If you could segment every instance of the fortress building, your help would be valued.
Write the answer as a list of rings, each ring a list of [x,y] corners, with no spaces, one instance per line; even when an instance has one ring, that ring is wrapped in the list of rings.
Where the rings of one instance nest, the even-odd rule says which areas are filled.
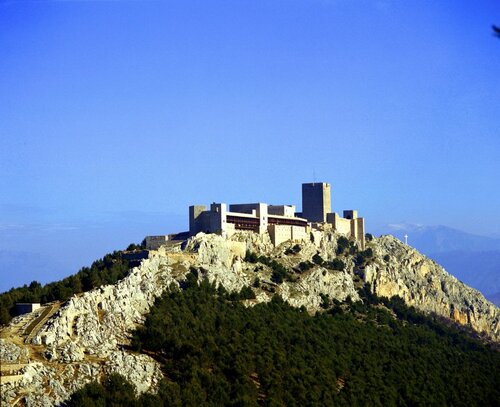
[[[307,239],[312,231],[316,229],[333,230],[359,242],[363,249],[365,245],[365,239],[364,218],[359,218],[356,210],[346,210],[343,217],[331,212],[331,200],[330,183],[308,183],[302,184],[302,213],[295,212],[295,205],[269,205],[265,203],[232,204],[228,206],[224,203],[212,203],[209,210],[205,205],[194,205],[189,207],[189,235],[193,236],[200,232],[209,233],[215,233],[225,236],[230,236],[240,230],[247,230],[262,234],[268,232],[275,247],[284,241]]]
[[[327,214],[331,212],[331,199],[330,184],[326,183],[304,183],[302,186],[302,216],[309,220],[311,222],[327,222]]]
[[[226,236],[230,236],[238,230],[249,230],[261,234],[268,232],[274,245],[278,245],[283,242],[289,240],[301,240],[307,237],[308,220],[295,216],[295,206],[291,205],[270,205],[263,203],[235,204],[229,206],[229,211],[225,203],[212,203],[209,211],[202,205],[191,206],[189,209],[190,221],[190,236],[200,232],[211,233],[217,233]]]

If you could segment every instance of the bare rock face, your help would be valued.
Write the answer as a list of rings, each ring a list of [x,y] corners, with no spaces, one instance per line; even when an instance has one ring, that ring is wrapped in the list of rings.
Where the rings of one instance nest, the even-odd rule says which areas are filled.
[[[0,339],[0,360],[4,362],[11,363],[21,362],[20,361],[28,356],[28,351],[15,344],[8,342],[4,339]]]
[[[257,300],[247,301],[247,305],[268,301],[277,294],[294,307],[305,307],[310,313],[319,312],[324,295],[343,302],[349,296],[354,302],[360,298],[356,288],[367,281],[377,295],[390,297],[397,295],[421,311],[435,313],[468,326],[499,342],[499,309],[484,299],[480,293],[468,287],[444,271],[439,265],[389,235],[367,243],[375,254],[361,272],[364,281],[359,281],[360,269],[356,269],[353,261],[355,253],[342,255],[341,260],[347,265],[343,271],[330,270],[321,265],[313,265],[309,270],[301,271],[300,264],[311,261],[316,254],[326,261],[335,260],[338,234],[315,231],[307,241],[284,243],[275,249],[268,235],[260,236],[250,232],[239,233],[228,239],[215,235],[201,233],[187,242],[183,250],[178,247],[163,247],[150,253],[140,266],[132,269],[128,276],[114,285],[104,286],[83,294],[74,296],[60,307],[35,333],[31,342],[23,346],[20,338],[0,341],[0,360],[4,363],[18,363],[22,359],[29,364],[17,366],[17,376],[7,383],[2,381],[0,401],[6,405],[22,399],[27,406],[45,406],[59,404],[70,397],[72,393],[91,381],[113,372],[120,373],[137,386],[139,392],[155,390],[162,376],[158,363],[147,355],[130,353],[123,345],[129,345],[131,331],[142,323],[158,296],[183,281],[190,270],[196,269],[200,278],[205,278],[229,291],[238,291],[259,281],[258,288],[253,287]],[[251,263],[244,260],[247,251],[279,262],[290,270],[291,278],[278,285],[271,280],[272,269],[261,262]]]
[[[277,292],[281,295],[281,297],[291,305],[295,307],[299,307],[304,306],[310,311],[314,312],[320,309],[322,300],[321,294],[340,301],[344,301],[348,296],[355,300],[359,300],[359,295],[354,286],[352,277],[345,273],[333,271],[320,267],[314,270],[298,283],[292,283],[286,282],[282,284]]]
[[[336,239],[330,239],[326,236],[322,246],[309,241],[300,242],[301,250],[297,256],[284,256],[284,251],[294,245],[290,241],[276,248],[271,244],[268,235],[261,236],[259,241],[259,235],[247,232],[242,232],[234,236],[235,241],[229,241],[217,235],[204,235],[194,240],[187,246],[186,250],[197,250],[198,264],[205,272],[204,276],[210,281],[223,286],[229,291],[238,291],[245,286],[250,286],[256,278],[271,285],[271,271],[267,266],[251,264],[242,261],[247,250],[274,259],[292,268],[296,266],[302,261],[309,260],[317,253],[323,253],[326,259],[332,258],[336,245]],[[315,312],[320,309],[321,299],[322,294],[341,301],[350,296],[354,301],[360,298],[354,286],[352,277],[349,273],[331,271],[321,267],[317,267],[297,278],[296,282],[284,282],[276,287],[275,292],[291,305],[298,307],[304,306],[311,312]],[[260,293],[260,300],[265,301],[270,299],[271,295]]]
[[[156,298],[172,283],[177,284],[169,271],[169,257],[156,256],[143,262],[140,267],[134,268],[127,277],[113,286],[104,286],[89,292],[71,298],[52,316],[32,339],[32,344],[43,347],[43,362],[32,363],[16,373],[21,379],[2,385],[2,401],[7,404],[20,395],[24,397],[26,404],[33,406],[44,406],[61,403],[75,391],[91,381],[99,379],[105,373],[118,372],[135,384],[140,392],[154,389],[161,378],[160,368],[154,360],[144,355],[133,355],[121,349],[121,345],[129,343],[130,332],[141,322]],[[1,355],[3,361],[13,357]],[[51,389],[50,393],[46,391],[48,385]]]
[[[371,284],[373,292],[380,296],[391,297],[397,295],[404,299],[407,304],[425,312],[431,312],[453,320],[463,325],[468,325],[478,332],[483,333],[496,341],[500,341],[500,311],[498,307],[486,300],[480,292],[468,286],[449,274],[440,266],[411,247],[404,244],[392,236],[384,236],[376,240],[374,247],[376,254],[376,260],[365,268],[365,280]]]
[[[134,268],[128,276],[113,286],[105,286],[72,298],[54,315],[32,340],[34,344],[59,347],[68,342],[74,343],[90,354],[100,357],[105,357],[116,348],[117,344],[126,342],[130,330],[134,328],[135,324],[139,323],[154,301],[174,280],[169,273],[164,273],[160,271],[168,269],[168,257],[156,257],[144,260],[140,267]]]

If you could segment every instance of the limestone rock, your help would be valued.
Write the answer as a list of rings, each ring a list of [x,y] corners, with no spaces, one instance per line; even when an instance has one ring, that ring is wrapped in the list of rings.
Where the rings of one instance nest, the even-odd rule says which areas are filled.
[[[343,302],[349,295],[354,301],[359,300],[359,295],[354,286],[352,278],[348,274],[329,270],[320,267],[316,269],[297,284],[285,282],[279,288],[278,292],[286,302],[295,307],[305,306],[311,312],[319,311],[322,300],[320,295],[323,294]]]
[[[28,354],[27,350],[20,347],[3,339],[0,339],[0,361],[9,363],[18,362],[23,359],[27,358]]]
[[[396,295],[400,296],[407,304],[425,312],[431,312],[453,320],[463,325],[468,325],[475,330],[488,336],[495,341],[500,341],[500,309],[485,299],[479,291],[467,286],[456,278],[448,273],[436,263],[409,246],[405,245],[397,239],[391,236],[383,236],[375,241],[376,261],[365,268],[365,280],[370,283],[373,290],[376,295],[390,297]],[[385,256],[388,260],[382,260]]]
[[[116,351],[111,354],[105,368],[105,373],[119,373],[135,384],[139,393],[141,393],[157,387],[161,377],[161,372],[157,363],[149,357],[143,354],[139,355],[130,354],[122,351]]]
[[[330,231],[317,231],[301,242],[286,242],[276,247],[272,245],[269,236],[246,232],[237,233],[229,239],[212,234],[201,233],[187,241],[182,247],[162,247],[154,251],[117,284],[104,286],[71,298],[34,334],[32,342],[45,358],[43,362],[29,353],[29,347],[24,348],[5,340],[0,341],[0,360],[4,362],[17,362],[31,357],[31,363],[23,368],[21,379],[2,385],[0,402],[7,404],[22,396],[26,406],[43,406],[60,404],[75,391],[91,381],[113,372],[120,373],[136,385],[139,392],[154,391],[161,379],[161,371],[156,361],[146,355],[137,355],[124,350],[130,341],[131,331],[141,324],[157,297],[173,286],[177,287],[191,269],[197,270],[199,278],[206,278],[229,291],[238,291],[260,279],[261,286],[254,289],[257,299],[244,302],[249,305],[269,301],[276,293],[294,307],[306,307],[310,313],[319,312],[323,294],[343,302],[348,297],[355,301],[360,298],[355,287],[367,281],[376,294],[389,297],[397,295],[421,311],[434,313],[467,325],[496,341],[500,341],[499,324],[500,310],[488,301],[478,292],[464,285],[434,262],[393,237],[387,236],[367,242],[374,255],[364,269],[355,269],[354,254],[343,254],[340,259],[347,265],[343,271],[333,271],[316,264],[309,270],[303,272],[299,265],[310,261],[316,253],[325,261],[335,260],[338,235]],[[246,251],[278,261],[290,270],[291,280],[278,284],[271,281],[272,269],[264,264],[245,262]],[[22,326],[23,319],[19,318],[12,322]]]

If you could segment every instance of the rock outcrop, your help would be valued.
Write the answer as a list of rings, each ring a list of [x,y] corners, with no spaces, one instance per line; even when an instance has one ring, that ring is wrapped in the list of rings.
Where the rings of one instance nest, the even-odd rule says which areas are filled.
[[[374,262],[365,268],[365,280],[370,283],[374,292],[380,296],[391,297],[397,295],[404,299],[407,304],[425,312],[430,312],[453,320],[462,325],[467,325],[479,333],[483,333],[496,341],[500,341],[500,309],[485,299],[480,292],[467,286],[456,278],[448,273],[439,265],[409,246],[403,244],[393,236],[383,236],[377,240],[374,249],[376,254]]]
[[[7,336],[1,344],[0,358],[3,362],[16,363],[22,356],[30,362],[21,368],[17,379],[2,385],[1,402],[7,405],[21,399],[29,406],[46,406],[61,403],[80,387],[111,372],[118,372],[137,385],[139,392],[154,390],[161,378],[158,362],[146,355],[126,351],[132,330],[142,323],[157,297],[173,286],[178,286],[192,268],[196,269],[200,278],[206,278],[229,291],[238,291],[245,286],[255,286],[256,300],[250,301],[248,305],[270,300],[276,293],[293,306],[307,308],[311,314],[321,309],[322,298],[326,296],[343,302],[348,297],[355,301],[360,298],[356,288],[368,281],[376,294],[389,297],[397,294],[408,303],[425,312],[431,312],[467,325],[495,341],[500,341],[499,323],[500,310],[488,301],[478,292],[464,285],[431,260],[392,237],[385,236],[368,243],[374,254],[363,268],[355,268],[354,253],[340,256],[346,266],[343,271],[335,271],[317,264],[305,271],[299,271],[301,263],[310,262],[316,254],[328,262],[336,258],[338,235],[331,232],[317,232],[307,241],[283,244],[275,249],[267,235],[261,236],[248,232],[236,234],[229,240],[220,236],[200,234],[186,243],[183,251],[178,247],[163,247],[150,253],[140,266],[132,269],[128,276],[115,285],[104,286],[72,298],[61,306],[32,337],[31,343],[20,345]],[[275,260],[291,270],[293,278],[278,284],[272,281],[272,268],[262,263],[245,261],[246,251]]]

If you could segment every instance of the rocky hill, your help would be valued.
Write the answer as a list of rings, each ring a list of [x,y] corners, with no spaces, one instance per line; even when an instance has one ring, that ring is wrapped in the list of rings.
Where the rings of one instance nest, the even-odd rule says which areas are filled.
[[[329,232],[318,232],[311,235],[311,241],[296,243],[289,242],[275,248],[268,237],[249,233],[239,233],[228,240],[216,235],[199,235],[185,243],[174,244],[149,253],[149,258],[131,270],[128,276],[114,285],[105,286],[73,297],[65,303],[48,305],[37,312],[19,317],[1,331],[2,388],[1,401],[7,405],[21,401],[30,406],[46,406],[60,403],[85,384],[112,372],[118,372],[137,385],[139,392],[154,390],[161,379],[159,363],[147,355],[131,352],[128,347],[132,330],[141,324],[157,298],[165,291],[182,285],[189,270],[197,270],[199,276],[221,285],[228,291],[240,291],[245,285],[253,288],[256,300],[247,300],[247,305],[269,301],[277,294],[294,307],[305,307],[311,314],[320,311],[324,298],[359,301],[358,289],[368,282],[376,295],[389,297],[398,295],[409,305],[427,313],[433,313],[471,328],[486,340],[500,342],[500,309],[490,303],[477,291],[465,285],[442,269],[439,265],[393,237],[385,236],[368,242],[366,251],[360,253],[352,244],[348,245],[336,234]]]
[[[500,239],[491,237],[475,235],[445,226],[429,226],[402,223],[389,225],[379,229],[382,234],[390,234],[404,240],[404,234],[408,235],[409,243],[422,253],[438,262],[450,273],[468,285],[479,290],[488,299],[498,305],[496,294],[500,291]]]

